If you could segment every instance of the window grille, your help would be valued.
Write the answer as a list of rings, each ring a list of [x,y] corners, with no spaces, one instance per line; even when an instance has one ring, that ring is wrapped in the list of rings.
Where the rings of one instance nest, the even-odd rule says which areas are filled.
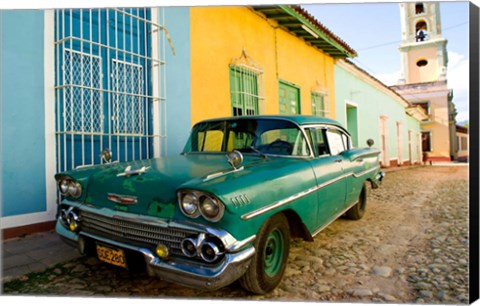
[[[143,67],[139,65],[113,60],[112,71],[111,75],[113,92],[112,97],[112,123],[114,135],[129,135],[144,136],[145,128],[145,122],[144,118],[145,112],[145,105],[142,100],[143,92],[144,94],[143,85]]]
[[[65,100],[64,119],[65,130],[71,133],[82,134],[84,133],[97,134],[101,133],[103,121],[103,102],[101,92],[100,75],[102,74],[101,69],[101,58],[72,50],[66,49],[64,53],[64,90]],[[82,101],[82,103],[77,103],[77,101]]]
[[[323,117],[327,117],[329,113],[326,99],[326,95],[324,93],[316,92],[312,92],[311,94],[312,108],[312,115],[317,116]]]
[[[81,166],[103,163],[100,156],[103,149],[110,149],[113,161],[127,161],[145,159],[166,154],[165,79],[165,40],[174,51],[164,24],[163,9],[138,8],[110,9],[60,9],[55,11],[55,60],[57,170],[61,172]]]
[[[244,50],[239,58],[232,60],[230,67],[230,90],[233,116],[256,115],[260,113],[260,107],[264,100],[263,72],[262,68],[258,65],[248,56]]]

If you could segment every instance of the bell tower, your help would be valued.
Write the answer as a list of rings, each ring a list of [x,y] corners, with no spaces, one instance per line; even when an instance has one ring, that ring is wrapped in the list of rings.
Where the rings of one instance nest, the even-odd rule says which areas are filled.
[[[399,84],[407,84],[433,82],[446,80],[448,58],[446,49],[447,41],[441,34],[440,8],[438,2],[409,2],[400,4],[400,12],[402,36],[402,42],[399,48],[401,56],[402,75]]]

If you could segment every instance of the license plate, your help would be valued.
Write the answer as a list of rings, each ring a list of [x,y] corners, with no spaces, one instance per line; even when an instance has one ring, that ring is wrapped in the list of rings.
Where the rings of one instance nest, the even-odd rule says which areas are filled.
[[[123,250],[118,249],[114,249],[100,245],[97,245],[96,248],[98,257],[101,261],[117,266],[125,268],[127,268],[126,262],[126,258],[124,253]]]

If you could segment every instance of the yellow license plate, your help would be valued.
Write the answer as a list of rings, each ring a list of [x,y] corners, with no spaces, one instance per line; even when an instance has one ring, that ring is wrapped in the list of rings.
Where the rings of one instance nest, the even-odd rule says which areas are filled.
[[[125,268],[127,268],[126,262],[126,258],[124,253],[123,250],[112,249],[104,246],[98,245],[96,247],[98,257],[101,261],[117,266]]]

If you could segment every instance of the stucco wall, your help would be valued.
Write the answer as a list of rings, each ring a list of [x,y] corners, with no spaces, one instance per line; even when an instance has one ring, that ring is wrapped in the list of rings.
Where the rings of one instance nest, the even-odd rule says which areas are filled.
[[[178,155],[182,150],[188,138],[191,125],[191,107],[190,102],[191,98],[190,47],[190,9],[187,7],[167,7],[165,10],[165,24],[171,38],[174,49],[174,54],[167,43],[165,52],[166,60],[166,86],[167,106],[166,111],[167,133],[167,155]]]
[[[431,83],[433,84],[426,84],[422,87],[416,88],[405,88],[402,92],[403,96],[412,103],[419,102],[429,102],[430,112],[430,120],[421,125],[422,131],[428,131],[432,132],[431,145],[432,143],[432,151],[428,153],[430,157],[437,159],[450,160],[450,154],[449,114],[448,105],[448,90],[444,83],[437,84]]]
[[[408,54],[408,71],[409,75],[407,81],[409,83],[416,83],[433,81],[438,79],[438,62],[437,50],[434,45],[428,48],[412,48]],[[428,63],[426,66],[420,67],[417,66],[417,62],[422,59],[427,61]]]
[[[0,10],[0,37],[1,43],[0,62],[0,91],[2,108],[0,112],[1,120],[0,136],[1,134],[1,189],[2,217],[46,211],[45,146],[44,64],[44,12],[40,10]]]
[[[357,114],[358,146],[362,147],[366,146],[366,141],[370,138],[375,141],[375,147],[381,148],[380,129],[380,117],[386,118],[386,135],[387,159],[391,164],[404,163],[409,162],[408,130],[412,129],[418,133],[420,129],[420,125],[417,120],[412,118],[405,113],[405,106],[400,103],[398,98],[393,98],[388,89],[375,84],[359,71],[357,71],[348,64],[344,64],[338,63],[335,67],[335,81],[337,120],[348,127],[346,128],[351,130],[347,123],[347,114],[346,109],[347,105],[353,106],[357,108]],[[413,160],[419,160],[418,152],[413,152]],[[398,144],[397,124],[399,124],[400,147]]]
[[[195,7],[190,10],[191,21],[190,25],[191,33],[191,108],[192,124],[203,119],[232,115],[232,108],[230,98],[229,65],[232,60],[241,56],[242,50],[262,68],[264,72],[263,76],[265,91],[265,102],[259,106],[260,114],[279,114],[279,93],[278,88],[280,80],[295,84],[300,88],[302,114],[311,114],[312,110],[310,93],[313,87],[319,87],[328,92],[328,98],[330,102],[330,116],[335,117],[333,59],[317,50],[291,34],[277,27],[274,21],[265,19],[247,7]]]

